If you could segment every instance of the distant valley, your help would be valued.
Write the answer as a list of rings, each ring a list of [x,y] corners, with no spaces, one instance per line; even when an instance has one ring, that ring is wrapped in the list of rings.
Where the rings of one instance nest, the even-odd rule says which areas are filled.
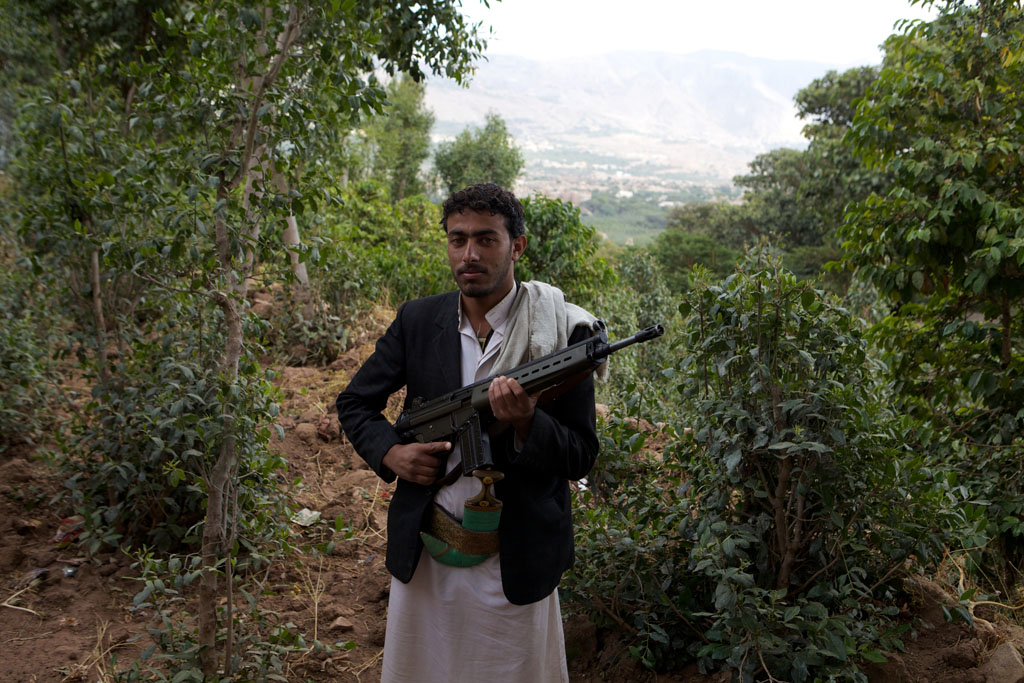
[[[449,80],[433,79],[428,84],[426,102],[435,114],[434,140],[450,139],[469,125],[481,125],[488,110],[500,113],[524,153],[527,167],[516,189],[522,194],[538,192],[581,203],[597,192],[627,195],[638,193],[659,198],[665,204],[731,195],[731,177],[743,173],[755,155],[780,146],[803,147],[802,122],[796,118],[793,97],[796,92],[834,67],[818,63],[756,59],[733,53],[703,51],[683,55],[621,51],[593,57],[541,62],[507,55],[495,55],[481,63],[468,88],[461,88]]]

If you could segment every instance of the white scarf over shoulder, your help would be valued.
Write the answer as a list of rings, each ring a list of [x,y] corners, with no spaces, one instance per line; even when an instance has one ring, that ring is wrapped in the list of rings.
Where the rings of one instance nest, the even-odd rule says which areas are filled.
[[[493,373],[498,374],[522,364],[566,347],[575,328],[579,325],[589,326],[597,319],[586,310],[565,300],[564,293],[556,287],[539,281],[528,281],[522,283],[512,305],[502,346],[493,366]],[[606,361],[597,367],[596,374],[599,380],[607,379],[608,365]]]

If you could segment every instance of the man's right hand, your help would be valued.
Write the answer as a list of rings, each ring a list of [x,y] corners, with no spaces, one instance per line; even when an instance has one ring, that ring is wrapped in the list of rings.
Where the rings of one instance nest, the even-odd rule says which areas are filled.
[[[383,459],[383,464],[401,478],[411,482],[427,486],[434,483],[438,478],[446,459],[438,457],[434,454],[450,451],[452,447],[450,442],[438,442],[422,443],[415,442],[407,444],[397,444],[391,447]]]

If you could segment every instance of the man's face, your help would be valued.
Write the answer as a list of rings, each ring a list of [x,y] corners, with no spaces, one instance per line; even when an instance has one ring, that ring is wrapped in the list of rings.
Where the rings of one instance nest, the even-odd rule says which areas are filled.
[[[525,235],[511,240],[503,216],[465,210],[461,213],[454,213],[447,218],[447,246],[450,266],[459,288],[465,297],[476,298],[497,297],[495,303],[510,290],[514,283],[514,273],[513,264],[522,254],[526,244]]]

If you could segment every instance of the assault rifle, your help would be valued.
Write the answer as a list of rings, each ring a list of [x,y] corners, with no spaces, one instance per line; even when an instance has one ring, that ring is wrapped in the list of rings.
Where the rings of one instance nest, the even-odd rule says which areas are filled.
[[[456,441],[461,445],[463,476],[471,476],[475,470],[494,470],[494,465],[490,450],[485,444],[488,438],[485,429],[495,422],[489,403],[488,390],[494,376],[425,402],[422,398],[414,398],[409,409],[403,412],[394,425],[404,443],[419,442]],[[659,337],[665,332],[660,324],[649,327],[628,338],[609,344],[604,322],[597,320],[592,325],[593,336],[500,374],[517,381],[530,394],[541,392],[538,403],[542,404],[557,397],[582,380],[604,362],[609,355],[625,347]]]

